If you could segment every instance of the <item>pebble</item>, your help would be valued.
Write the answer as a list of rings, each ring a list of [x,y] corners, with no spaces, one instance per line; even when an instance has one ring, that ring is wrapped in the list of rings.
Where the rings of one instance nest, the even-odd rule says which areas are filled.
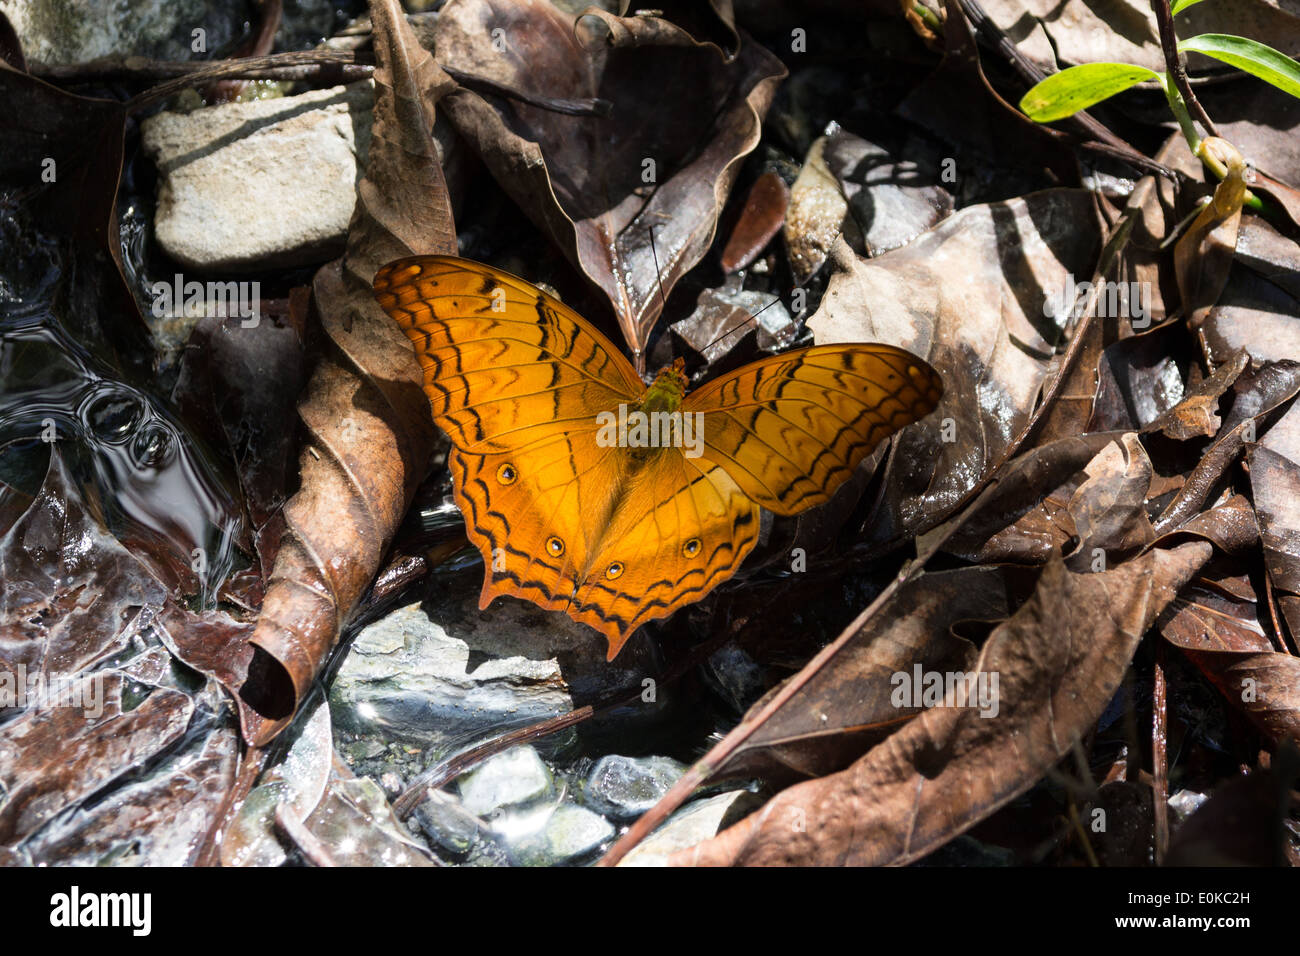
[[[608,755],[600,759],[587,778],[584,797],[588,806],[616,820],[628,820],[636,817],[653,807],[686,770],[685,765],[666,756],[632,757],[618,755]]]
[[[571,863],[593,854],[615,835],[615,829],[604,817],[585,808],[571,803],[564,803],[557,807],[541,829],[515,842],[510,848],[511,857],[517,863],[529,866],[550,866]]]
[[[694,801],[679,810],[620,861],[620,866],[665,866],[671,854],[688,848],[714,836],[726,825],[731,825],[764,803],[763,797],[746,790],[736,790]]]
[[[475,816],[486,817],[505,808],[522,807],[537,803],[555,794],[551,772],[532,746],[518,746],[492,757],[459,779],[458,788],[464,808]]]

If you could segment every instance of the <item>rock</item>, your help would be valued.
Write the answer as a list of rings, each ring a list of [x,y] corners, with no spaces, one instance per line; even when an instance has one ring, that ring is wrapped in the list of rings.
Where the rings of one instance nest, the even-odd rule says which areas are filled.
[[[615,835],[614,827],[603,817],[583,807],[566,803],[557,807],[541,829],[516,842],[510,849],[514,862],[530,866],[560,865],[578,860],[592,854]]]
[[[702,290],[691,315],[673,324],[670,330],[710,363],[716,362],[739,344],[750,332],[757,330],[757,346],[764,351],[777,352],[790,345],[798,331],[785,305],[778,296],[768,293],[740,288],[740,276],[731,276],[726,286]]]
[[[468,852],[477,840],[483,825],[479,819],[463,807],[455,797],[439,791],[429,791],[414,813],[416,822],[426,834],[434,846],[454,856],[462,856]]]
[[[609,755],[600,759],[587,779],[585,791],[585,802],[599,812],[618,820],[626,820],[638,816],[654,806],[685,771],[686,766],[666,756],[630,757],[618,755]]]
[[[706,662],[705,677],[720,693],[737,713],[742,714],[768,690],[768,681],[765,669],[759,664],[742,648],[733,642],[728,642],[712,654]]]
[[[690,847],[711,837],[763,804],[763,798],[749,791],[737,790],[695,801],[680,809],[624,858],[619,866],[652,866],[665,865],[670,854]]]
[[[1181,789],[1168,798],[1168,805],[1173,813],[1175,824],[1180,824],[1192,815],[1208,799],[1206,794],[1187,789]]]
[[[229,271],[261,270],[325,260],[340,252],[355,203],[359,155],[364,163],[370,132],[373,85],[368,81],[284,98],[227,104],[183,114],[163,112],[142,123],[142,145],[159,167],[160,179],[155,234],[165,252],[185,267]]]
[[[330,690],[330,701],[337,730],[348,736],[337,740],[339,750],[351,759],[362,740],[373,739],[388,745],[397,740],[433,749],[436,757],[502,730],[565,714],[577,705],[638,689],[646,673],[654,673],[649,642],[634,640],[612,665],[605,661],[604,639],[594,630],[519,601],[499,601],[485,613],[477,610],[477,585],[463,588],[449,587],[435,604],[403,606],[362,630],[353,643]],[[620,728],[658,720],[667,706],[666,693],[658,701],[620,709]],[[407,767],[386,767],[409,777]],[[571,738],[555,734],[556,746]]]
[[[841,232],[848,205],[839,184],[826,165],[824,153],[828,137],[822,136],[813,142],[798,176],[792,186],[784,232],[791,265],[797,285],[804,285],[824,264],[832,244]]]
[[[518,746],[492,757],[474,770],[459,779],[458,788],[464,808],[471,813],[484,818],[504,808],[529,806],[555,793],[551,772],[532,746]]]
[[[15,29],[29,64],[63,65],[84,63],[97,58],[124,54],[163,60],[183,61],[230,46],[242,33],[244,14],[240,4],[214,4],[201,0],[90,0],[2,0],[0,8]],[[202,50],[195,50],[195,29],[203,29]]]

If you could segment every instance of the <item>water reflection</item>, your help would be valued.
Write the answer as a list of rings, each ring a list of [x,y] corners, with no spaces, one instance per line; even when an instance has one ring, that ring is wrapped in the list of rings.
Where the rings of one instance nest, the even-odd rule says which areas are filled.
[[[241,515],[234,496],[205,456],[205,449],[170,412],[165,403],[130,382],[102,356],[91,353],[84,342],[96,340],[93,333],[81,340],[69,330],[97,321],[97,317],[60,315],[60,304],[80,299],[67,288],[77,277],[63,250],[19,221],[0,204],[0,264],[0,480],[33,495],[44,478],[50,447],[55,441],[67,465],[92,498],[100,500],[110,530],[133,546],[144,548],[191,585],[197,583],[201,602],[207,605],[240,559],[234,543],[245,535]]]

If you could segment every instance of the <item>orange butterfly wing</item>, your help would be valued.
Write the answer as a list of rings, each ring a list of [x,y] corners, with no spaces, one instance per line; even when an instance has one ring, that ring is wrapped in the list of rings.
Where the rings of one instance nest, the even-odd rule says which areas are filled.
[[[699,599],[733,574],[756,544],[761,506],[789,515],[826,500],[882,438],[933,410],[942,387],[926,363],[901,350],[879,345],[820,346],[760,361],[685,395],[681,412],[703,412],[704,440],[700,458],[673,447],[638,452],[599,443],[597,415],[636,404],[646,390],[630,365],[600,332],[567,307],[515,276],[466,260],[433,256],[400,260],[381,269],[374,282],[378,300],[411,339],[423,368],[434,418],[454,443],[449,463],[468,535],[483,554],[486,568],[481,607],[502,593],[560,611],[606,634],[611,660],[637,627]]]
[[[760,360],[704,385],[684,398],[683,410],[702,412],[705,431],[704,457],[725,469],[752,501],[777,514],[791,515],[827,501],[883,439],[934,410],[943,392],[942,381],[929,365],[905,350],[879,343],[816,346]]]

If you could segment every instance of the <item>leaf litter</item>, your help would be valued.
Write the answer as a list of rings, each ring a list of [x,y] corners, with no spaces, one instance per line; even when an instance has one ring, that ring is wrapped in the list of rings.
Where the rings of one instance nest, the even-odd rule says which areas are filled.
[[[343,257],[299,278],[283,309],[254,336],[227,320],[198,323],[169,400],[233,481],[239,556],[213,595],[184,573],[188,548],[131,535],[56,449],[38,479],[4,471],[0,671],[57,677],[95,716],[35,698],[0,707],[0,849],[12,863],[431,864],[447,851],[416,836],[409,813],[432,778],[374,779],[349,767],[321,694],[359,628],[354,609],[380,607],[376,579],[404,592],[464,587],[454,525],[435,540],[417,516],[437,512],[440,455],[409,346],[374,303],[368,280],[382,264],[409,253],[460,251],[559,282],[564,298],[621,336],[637,362],[684,348],[696,380],[786,345],[881,340],[923,355],[945,378],[945,399],[818,514],[774,521],[747,574],[721,593],[652,628],[670,687],[707,697],[731,679],[721,660],[745,661],[750,681],[712,702],[713,735],[692,728],[669,748],[692,765],[626,833],[594,842],[581,859],[615,863],[694,795],[757,786],[762,806],[669,858],[673,864],[909,864],[972,845],[1028,863],[1288,861],[1297,855],[1288,756],[1300,733],[1296,630],[1300,623],[1299,263],[1292,184],[1300,175],[1271,93],[1237,116],[1222,90],[1206,90],[1210,110],[1222,109],[1224,182],[1208,184],[1180,141],[1120,110],[1098,112],[1147,162],[1080,149],[1011,111],[1019,91],[951,4],[941,33],[910,19],[929,67],[885,81],[868,69],[811,107],[793,92],[861,62],[826,21],[813,36],[835,54],[813,68],[798,60],[778,9],[571,13],[547,3],[452,0],[415,31],[391,0],[370,4],[375,126]],[[69,115],[93,116],[103,158],[75,180],[93,214],[71,248],[111,291],[131,280],[111,226],[126,111],[43,84],[7,54],[0,89],[65,131]],[[1098,14],[1046,17],[1018,44],[1030,61],[1149,57],[1154,35],[1115,46]],[[1115,807],[1124,831],[1092,838],[1083,828],[1044,829],[1033,853],[1001,834],[1029,803],[1076,815],[1089,805]],[[153,364],[130,305],[107,330],[90,322],[75,334],[128,373]],[[638,704],[626,690],[507,738],[513,744],[594,728]],[[472,165],[466,196],[450,197],[430,130],[443,113]],[[1211,793],[1162,843],[1163,794],[1138,774]],[[1152,720],[1184,743],[1145,755],[1123,728]],[[1244,205],[1245,157],[1266,174],[1254,182],[1282,211],[1266,220]],[[1220,739],[1184,718],[1192,704],[1245,719]],[[12,190],[33,129],[4,162],[6,211],[33,191]],[[73,231],[68,192],[45,190],[52,232]],[[936,105],[959,85],[968,119],[944,121]],[[752,315],[770,298],[786,311],[778,335]],[[1292,825],[1242,833],[1242,808]],[[499,728],[485,727],[466,753],[490,759]],[[1274,9],[1258,15],[1292,42],[1297,28]],[[987,7],[995,26],[1025,5],[1011,0]],[[759,334],[722,335],[740,319]],[[949,157],[964,181],[943,178]]]

